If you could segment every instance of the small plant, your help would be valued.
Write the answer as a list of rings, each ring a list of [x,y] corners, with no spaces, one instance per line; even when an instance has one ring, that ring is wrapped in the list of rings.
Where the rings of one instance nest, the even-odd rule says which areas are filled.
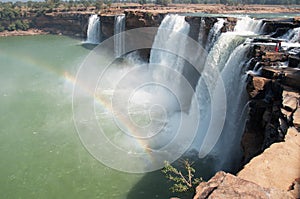
[[[194,178],[195,169],[192,166],[193,163],[190,163],[189,160],[184,160],[181,162],[181,166],[182,166],[184,170],[182,171],[179,170],[174,167],[167,161],[164,162],[165,165],[162,171],[165,175],[168,180],[173,181],[173,186],[169,189],[173,192],[175,192],[180,193],[189,191],[194,190],[197,185],[202,181],[203,181],[202,178]]]

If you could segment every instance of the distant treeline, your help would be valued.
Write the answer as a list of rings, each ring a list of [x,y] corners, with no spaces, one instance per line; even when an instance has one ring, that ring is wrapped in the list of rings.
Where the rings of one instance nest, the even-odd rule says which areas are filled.
[[[110,0],[102,1],[89,0],[89,1],[84,0],[78,1],[69,0],[71,1],[50,0],[42,1],[38,2],[34,1],[20,2],[22,1],[12,2],[0,2],[0,32],[6,30],[10,31],[19,30],[26,30],[30,28],[34,28],[33,24],[31,23],[31,19],[49,13],[61,12],[76,11],[91,11],[96,12],[106,8],[110,7],[112,3]]]
[[[66,1],[58,0],[47,0],[45,1],[30,1],[4,2],[0,2],[0,32],[6,30],[12,31],[15,30],[26,30],[32,27],[32,25],[29,19],[30,17],[34,17],[46,14],[47,13],[59,12],[78,11],[90,11],[97,12],[104,9],[112,7],[112,3],[123,3],[117,6],[123,5],[122,6],[126,7],[126,3],[154,4],[163,5],[167,5],[172,3],[199,4],[221,4],[232,5],[255,4],[284,5],[300,4],[300,0],[70,0]]]

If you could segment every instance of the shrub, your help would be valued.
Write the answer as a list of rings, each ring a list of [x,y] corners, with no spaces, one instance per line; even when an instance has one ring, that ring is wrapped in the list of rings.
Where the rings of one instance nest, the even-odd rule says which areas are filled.
[[[173,192],[178,192],[178,193],[190,191],[190,190],[195,189],[195,185],[196,187],[202,180],[202,178],[194,178],[195,169],[191,167],[193,163],[191,163],[187,160],[184,160],[181,165],[185,171],[181,171],[172,166],[169,162],[165,161],[165,166],[162,170],[168,180],[173,181],[173,186],[169,189]]]
[[[8,27],[7,29],[10,31],[12,31],[16,30],[16,26],[15,23],[11,23]]]

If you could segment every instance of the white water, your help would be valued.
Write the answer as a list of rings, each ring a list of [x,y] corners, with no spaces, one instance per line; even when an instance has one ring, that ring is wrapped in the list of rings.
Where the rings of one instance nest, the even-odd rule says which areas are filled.
[[[224,25],[225,20],[221,18],[216,19],[218,20],[214,25],[210,31],[208,35],[206,47],[205,49],[208,51],[209,51],[216,41],[220,35],[221,34],[221,30]]]
[[[300,43],[300,27],[299,27],[288,31],[288,32],[280,38],[284,39],[290,43]]]
[[[204,43],[203,39],[205,32],[206,23],[204,18],[201,18],[200,26],[199,31],[198,39],[198,43],[204,48]]]
[[[125,15],[117,15],[119,16],[115,16],[114,27],[114,49],[115,57],[119,57],[123,55],[125,51],[125,41],[124,34],[118,34],[120,33],[124,31],[125,31]]]
[[[90,16],[89,21],[87,32],[87,38],[86,43],[96,44],[100,43],[100,19],[98,15],[96,14]]]
[[[184,37],[180,40],[173,40],[178,37],[178,32],[184,35],[188,35],[190,29],[189,25],[185,20],[185,16],[173,15],[167,15],[163,20],[161,24],[155,37],[154,43],[153,43],[150,56],[150,68],[152,63],[160,66],[159,70],[153,71],[153,75],[154,79],[159,80],[162,78],[170,80],[174,78],[174,73],[169,74],[169,69],[174,70],[181,74],[183,70],[184,64],[184,59],[179,57],[178,54],[184,54],[185,50],[186,40]],[[169,48],[173,53],[175,48],[179,52],[176,56],[168,51]],[[165,33],[166,28],[168,30],[172,30],[172,33],[170,35]],[[159,50],[164,49],[166,50]]]
[[[246,60],[246,55],[250,46],[242,44],[245,40],[244,35],[249,35],[258,34],[262,26],[262,22],[246,17],[239,20],[233,32],[222,33],[211,49],[206,60],[205,68],[201,75],[196,90],[191,106],[189,115],[195,115],[195,112],[200,111],[200,125],[198,129],[197,137],[194,142],[191,149],[198,150],[200,159],[209,154],[217,161],[214,165],[216,170],[222,169],[229,170],[234,170],[241,158],[240,141],[245,123],[245,120],[243,111],[246,104],[245,79],[243,65]],[[225,88],[225,96],[218,95]],[[198,110],[193,106],[198,102],[200,109]]]
[[[211,33],[216,40],[207,57],[202,58],[206,60],[204,69],[196,88],[192,101],[188,104],[190,108],[187,114],[181,104],[187,105],[186,93],[190,92],[187,87],[182,87],[187,82],[182,78],[185,65],[184,57],[203,56],[191,51],[185,44],[189,43],[186,37],[189,32],[189,25],[183,16],[173,15],[167,15],[162,22],[156,35],[151,52],[149,65],[118,67],[107,70],[103,80],[100,85],[104,87],[98,88],[100,94],[107,95],[102,98],[112,98],[117,115],[125,114],[119,120],[123,121],[116,123],[126,133],[117,132],[111,141],[116,145],[131,154],[137,155],[141,152],[150,150],[155,160],[152,166],[160,165],[162,160],[170,160],[174,157],[179,157],[189,146],[191,150],[196,150],[200,158],[211,155],[216,159],[215,169],[221,168],[230,170],[235,168],[234,162],[240,160],[239,147],[240,139],[245,121],[242,114],[246,103],[243,72],[243,66],[248,49],[248,45],[242,45],[245,40],[244,33],[250,31],[253,35],[256,28],[242,30],[241,25],[232,32],[218,34],[222,23],[216,24],[215,32]],[[100,120],[113,120],[111,115],[106,112],[99,114]],[[196,137],[191,147],[190,146],[194,131],[198,131]],[[129,130],[123,128],[121,123],[125,124],[132,123]],[[146,158],[141,156],[141,160],[151,164]],[[156,152],[163,152],[164,155],[155,156]],[[135,137],[143,137],[142,143]],[[130,162],[131,167],[138,163]],[[166,34],[165,29],[173,31]],[[180,39],[177,38],[180,32]],[[183,55],[181,59],[178,55]],[[232,154],[237,154],[234,158]],[[129,136],[132,132],[136,133]],[[147,166],[143,169],[148,170]]]
[[[248,17],[243,17],[238,20],[236,25],[234,31],[239,33],[241,35],[247,35],[260,34],[262,32],[263,24],[263,20],[258,20],[251,18],[247,16]]]

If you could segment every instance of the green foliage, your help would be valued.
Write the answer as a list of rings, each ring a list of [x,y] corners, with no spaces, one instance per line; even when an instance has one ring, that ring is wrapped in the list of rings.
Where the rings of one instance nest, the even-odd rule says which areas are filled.
[[[110,8],[112,4],[112,1],[111,0],[107,0],[106,3],[106,5]]]
[[[156,4],[159,5],[167,6],[167,5],[171,3],[171,0],[156,0]]]
[[[104,4],[103,0],[97,0],[95,3],[96,10],[101,10],[103,8],[103,4]]]
[[[24,31],[29,29],[29,25],[28,22],[24,21],[16,20],[18,21],[15,21],[16,30],[24,30]]]
[[[15,23],[11,23],[8,27],[7,29],[10,31],[12,31],[16,30],[16,26]]]
[[[142,5],[147,3],[147,0],[138,0],[138,3]]]
[[[0,25],[0,32],[2,32],[6,29],[4,27]]]
[[[183,171],[181,171],[177,169],[168,162],[166,161],[164,162],[165,166],[161,171],[165,174],[166,178],[174,183],[172,187],[169,189],[173,192],[177,192],[180,193],[195,189],[195,188],[202,180],[202,178],[194,178],[195,169],[192,166],[193,163],[190,163],[189,160],[185,160],[182,162]]]

